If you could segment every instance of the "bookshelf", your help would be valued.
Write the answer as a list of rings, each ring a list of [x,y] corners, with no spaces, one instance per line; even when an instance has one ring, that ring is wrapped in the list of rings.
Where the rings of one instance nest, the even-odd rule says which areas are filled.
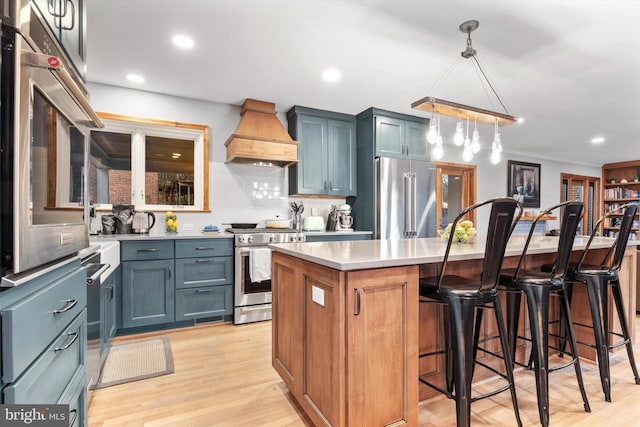
[[[604,213],[628,203],[636,203],[640,204],[640,160],[623,162],[604,164],[602,168],[602,174],[604,182],[603,189],[603,203]],[[617,236],[622,215],[615,215],[604,224],[603,235],[613,237]],[[640,211],[638,217],[634,222],[632,229],[634,236],[629,236],[633,239],[640,239]]]

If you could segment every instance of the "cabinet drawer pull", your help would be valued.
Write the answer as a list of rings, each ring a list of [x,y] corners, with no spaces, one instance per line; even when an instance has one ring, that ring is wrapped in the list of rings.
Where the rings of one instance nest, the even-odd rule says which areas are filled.
[[[74,416],[70,417],[70,421],[69,425],[70,427],[73,426],[78,416],[78,410],[76,409],[72,409],[74,410],[70,410],[69,413],[69,414]]]
[[[61,314],[67,312],[73,308],[78,302],[78,300],[76,299],[68,299],[65,301],[67,304],[64,308],[60,309],[57,309],[53,311],[53,315]]]
[[[196,289],[195,292],[198,293],[210,293],[215,291],[215,289],[211,288],[213,289]]]
[[[70,332],[66,335],[74,337],[65,345],[61,347],[54,348],[54,352],[62,351],[67,349],[73,345],[77,340],[79,336],[80,335],[76,332]]]
[[[172,270],[170,266],[168,267],[169,279],[173,278],[172,277]]]
[[[141,248],[143,249],[138,249],[137,252],[157,252],[160,250],[156,248]]]
[[[209,263],[214,262],[217,260],[213,259],[196,259],[195,262],[198,263]]]
[[[196,247],[195,250],[215,250],[215,247],[209,246],[205,246],[207,247]]]
[[[355,290],[354,288],[356,298],[355,305],[355,310],[354,315],[356,315],[356,316],[360,314],[361,304],[361,299],[360,290],[356,288]]]

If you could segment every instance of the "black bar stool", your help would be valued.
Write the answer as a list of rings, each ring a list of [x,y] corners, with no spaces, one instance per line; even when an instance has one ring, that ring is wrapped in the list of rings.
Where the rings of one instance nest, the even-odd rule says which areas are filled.
[[[446,391],[422,378],[418,380],[455,400],[456,404],[457,426],[469,426],[471,413],[470,408],[472,402],[510,389],[515,414],[518,426],[522,426],[519,414],[513,377],[513,367],[510,357],[506,332],[496,288],[507,242],[523,210],[521,204],[510,198],[498,198],[485,201],[469,207],[461,212],[453,221],[451,234],[453,238],[456,225],[468,213],[482,206],[491,205],[491,210],[486,241],[482,277],[478,280],[452,275],[445,275],[445,270],[454,238],[449,239],[438,276],[420,279],[420,303],[435,303],[445,305],[448,316],[445,316],[445,350],[419,355],[422,357],[447,352]],[[480,314],[483,309],[493,309],[496,318],[505,365],[506,374],[490,368],[494,372],[506,380],[507,384],[496,390],[472,398],[471,387],[475,361],[474,320],[477,310]],[[453,356],[451,365],[448,356]],[[517,207],[518,212],[514,219]]]
[[[539,417],[542,425],[546,427],[549,423],[549,392],[548,373],[573,365],[582,397],[585,411],[590,412],[590,408],[585,391],[578,357],[576,340],[572,324],[570,308],[564,292],[564,280],[568,267],[574,241],[583,208],[582,202],[568,201],[544,210],[534,219],[518,264],[515,269],[504,269],[501,273],[499,283],[507,292],[507,321],[512,358],[515,360],[516,339],[520,338],[531,342],[531,352],[529,362],[526,366],[535,370]],[[563,211],[556,258],[550,273],[522,269],[538,219],[561,207]],[[551,294],[558,296],[560,308],[560,315],[564,320],[565,333],[569,338],[571,361],[563,365],[549,369],[548,355],[549,341],[549,303]],[[517,332],[521,297],[523,293],[527,302],[531,339],[519,336]]]
[[[571,266],[567,275],[566,281],[586,284],[592,320],[592,325],[576,324],[593,329],[596,344],[580,343],[595,348],[597,357],[602,388],[607,402],[611,402],[610,368],[609,353],[611,349],[625,345],[636,384],[640,384],[640,379],[634,358],[633,349],[620,286],[618,273],[622,263],[632,225],[637,213],[638,206],[634,204],[628,204],[612,210],[598,220],[588,241],[584,251],[577,264]],[[583,263],[600,224],[607,219],[621,212],[623,213],[619,232],[613,244],[609,249],[600,265],[588,265]],[[609,299],[608,288],[611,290],[622,331],[622,334],[609,330]],[[571,301],[572,287],[567,282],[566,292],[569,302]],[[610,334],[623,339],[610,345]],[[542,271],[550,271],[550,266],[544,265]]]

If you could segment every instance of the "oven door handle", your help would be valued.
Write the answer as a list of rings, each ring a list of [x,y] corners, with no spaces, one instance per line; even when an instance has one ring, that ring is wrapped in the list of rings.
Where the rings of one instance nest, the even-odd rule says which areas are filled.
[[[240,249],[239,251],[239,255],[248,255],[250,254],[250,250],[248,249]]]
[[[56,56],[27,51],[22,53],[22,62],[26,65],[38,68],[45,68],[56,72],[66,89],[70,91],[72,96],[90,120],[88,125],[97,128],[103,128],[104,124],[100,118],[95,112],[87,99],[87,95],[82,92],[62,63],[61,59]]]

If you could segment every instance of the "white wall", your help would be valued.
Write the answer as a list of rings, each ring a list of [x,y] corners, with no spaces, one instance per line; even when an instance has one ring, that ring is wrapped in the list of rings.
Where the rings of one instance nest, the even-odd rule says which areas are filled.
[[[98,84],[90,84],[91,103],[96,111],[146,118],[202,124],[209,126],[210,150],[210,203],[211,213],[185,213],[178,216],[181,227],[191,223],[196,231],[208,224],[220,225],[225,222],[256,222],[277,217],[289,218],[288,178],[285,168],[264,168],[256,166],[224,163],[226,153],[224,143],[235,130],[240,119],[240,106],[178,97]],[[541,209],[558,203],[560,199],[560,172],[590,176],[601,176],[601,167],[576,164],[510,153],[508,140],[504,140],[502,161],[496,166],[489,161],[490,141],[482,141],[484,149],[474,156],[472,163],[477,165],[477,200],[481,201],[489,198],[505,196],[507,191],[507,159],[541,164]],[[319,215],[326,216],[331,205],[344,203],[344,199],[295,198],[306,205],[304,216],[310,215],[310,207],[317,207]],[[280,197],[257,199],[253,194],[254,187],[259,185],[282,189]],[[461,157],[462,149],[446,142],[444,162],[463,163]],[[486,223],[488,213],[481,212],[476,219],[481,230]],[[277,114],[286,129],[286,110]],[[165,229],[160,225],[153,228],[152,233],[162,233]],[[554,228],[558,225],[550,222],[547,227]]]
[[[508,160],[514,160],[541,164],[540,177],[540,208],[526,208],[524,210],[537,212],[542,209],[552,206],[560,202],[560,173],[566,173],[597,177],[601,176],[601,168],[597,166],[582,165],[512,153],[508,152],[508,141],[503,141],[503,150],[501,163],[494,165],[489,161],[491,141],[483,141],[483,149],[475,155],[471,163],[477,165],[477,201],[482,201],[490,198],[507,196],[507,190]],[[445,155],[442,161],[456,163],[462,163],[462,148],[449,144],[445,144]],[[476,219],[481,230],[488,220],[488,210],[481,211]],[[548,221],[547,229],[559,228],[558,221]]]
[[[89,84],[92,107],[97,111],[137,117],[200,124],[209,126],[209,182],[210,194],[209,198],[211,213],[181,213],[178,217],[181,228],[190,223],[196,231],[209,224],[224,228],[222,223],[233,222],[257,222],[277,217],[289,218],[288,178],[286,169],[237,164],[225,164],[226,150],[224,144],[229,136],[234,133],[240,118],[240,106],[185,98],[98,84]],[[316,206],[319,215],[326,217],[332,204],[344,204],[344,198],[333,199],[295,198],[303,201],[305,208],[304,216],[310,215],[311,208]],[[255,187],[268,188],[271,198],[257,198],[254,193]],[[164,233],[164,229],[160,223],[151,230],[152,234]],[[286,111],[277,113],[286,130]],[[92,226],[100,228],[97,218]]]

